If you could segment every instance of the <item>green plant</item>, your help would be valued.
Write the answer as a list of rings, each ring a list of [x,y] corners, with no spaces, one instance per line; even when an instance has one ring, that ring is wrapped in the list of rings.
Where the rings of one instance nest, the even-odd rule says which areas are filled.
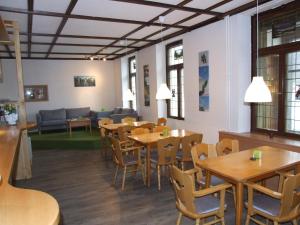
[[[17,112],[16,105],[15,104],[11,104],[9,103],[4,105],[4,110],[5,114],[9,115]]]

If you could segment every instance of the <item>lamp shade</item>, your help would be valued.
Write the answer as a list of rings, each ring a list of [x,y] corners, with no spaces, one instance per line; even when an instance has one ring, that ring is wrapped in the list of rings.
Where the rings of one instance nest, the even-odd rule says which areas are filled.
[[[170,90],[165,83],[162,83],[159,88],[156,94],[156,98],[157,100],[164,99],[171,99],[172,95],[172,94]]]
[[[134,96],[130,89],[127,89],[124,94],[124,99],[128,101],[134,100],[135,97]]]
[[[247,88],[244,100],[246,102],[260,103],[265,102],[271,102],[272,100],[271,92],[270,91],[263,78],[264,77],[258,76],[254,77],[249,87]]]

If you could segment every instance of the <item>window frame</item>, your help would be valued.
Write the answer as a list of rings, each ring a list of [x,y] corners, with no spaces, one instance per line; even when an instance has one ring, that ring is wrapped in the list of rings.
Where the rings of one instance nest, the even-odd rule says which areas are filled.
[[[169,76],[170,78],[170,72],[173,70],[177,70],[177,85],[178,97],[177,101],[178,105],[178,116],[174,116],[170,115],[170,101],[168,98],[167,103],[167,118],[170,118],[180,120],[184,120],[184,117],[182,116],[183,112],[182,105],[181,92],[182,94],[181,82],[182,84],[181,77],[181,70],[185,71],[184,70],[184,60],[183,58],[183,63],[173,65],[169,65],[169,51],[170,49],[180,45],[183,45],[183,41],[181,40],[179,40],[168,44],[165,46],[166,56],[166,83],[169,89],[170,87],[170,81]]]
[[[267,47],[259,48],[258,52],[260,57],[272,55],[279,55],[279,70],[278,91],[277,96],[278,94],[278,118],[277,131],[259,128],[257,128],[257,122],[256,118],[257,114],[257,104],[251,102],[251,132],[255,132],[264,133],[271,135],[275,134],[281,136],[292,138],[300,138],[300,134],[290,133],[285,131],[286,121],[286,107],[285,109],[286,96],[285,92],[286,88],[285,78],[286,74],[286,54],[300,50],[300,40],[295,42],[288,43]],[[272,17],[279,17],[295,11],[300,9],[296,2],[292,2],[287,4],[260,14],[258,20],[261,21],[266,20]],[[257,55],[257,16],[253,15],[251,21],[251,41],[252,45],[251,47],[252,51],[251,64],[252,64],[251,69],[252,78],[257,75],[256,63]]]
[[[131,61],[136,60],[136,56],[132,56],[128,58],[128,70],[129,88],[133,94],[132,85],[132,77],[135,77],[135,82],[136,80],[136,71],[135,73],[131,73]],[[133,101],[129,101],[129,105],[132,110],[133,108]],[[135,98],[137,98],[137,90],[135,90]],[[136,83],[135,86],[136,88]]]

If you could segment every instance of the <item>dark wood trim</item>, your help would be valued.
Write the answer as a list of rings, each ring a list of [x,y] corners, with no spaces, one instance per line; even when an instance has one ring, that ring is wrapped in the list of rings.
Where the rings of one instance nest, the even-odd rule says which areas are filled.
[[[177,117],[173,116],[170,115],[170,100],[167,100],[167,117],[170,118],[181,120],[185,120],[184,119],[182,116],[181,99],[181,94],[180,96],[181,90],[181,83],[180,72],[183,68],[184,70],[184,64],[170,65],[168,64],[169,54],[169,49],[183,44],[182,40],[179,40],[168,44],[165,46],[166,56],[166,83],[169,88],[170,86],[169,79],[170,71],[173,70],[177,70],[177,85],[178,91],[177,89],[178,97],[177,101],[178,105],[178,115]]]
[[[159,26],[176,28],[183,29],[181,28],[186,28],[186,26],[173,25],[169,24],[162,24],[155,22],[150,23],[148,22],[133,20],[122,19],[103,17],[89,16],[85,15],[71,14],[67,14],[55,12],[36,10],[30,11],[28,10],[17,8],[0,6],[0,11],[16,13],[25,14],[29,14],[42,16],[59,17],[66,19],[72,18],[73,19],[91,20],[96,21],[104,21],[108,22],[121,23],[134,24],[150,26]]]
[[[79,0],[71,0],[65,13],[65,15],[61,21],[59,26],[56,32],[56,36],[53,39],[50,47],[49,48],[45,58],[48,58],[58,38],[58,36],[62,31],[68,19],[67,15],[68,16],[69,16],[73,10],[78,1]]]
[[[286,82],[285,78],[286,74],[286,54],[291,52],[300,51],[300,41],[294,42],[275,46],[260,48],[258,53],[260,57],[264,56],[273,55],[279,55],[279,64],[278,97],[278,114],[277,131],[272,131],[265,129],[257,128],[256,123],[257,108],[257,104],[251,104],[251,132],[256,132],[269,134],[269,136],[271,132],[273,134],[290,138],[300,138],[300,134],[289,133],[285,131],[286,121],[286,113],[285,102],[286,96],[285,92]],[[272,18],[276,18],[288,14],[294,9],[298,7],[299,9],[299,2],[295,1],[263,13],[259,14],[259,22]],[[257,43],[256,36],[256,14],[252,18],[252,77],[256,75],[256,47]],[[288,10],[285,13],[284,10]]]
[[[155,7],[172,9],[176,10],[185,11],[189,12],[206,14],[210,15],[219,16],[223,17],[223,14],[219,12],[208,10],[195,8],[189,7],[181,6],[170,4],[159,2],[140,0],[112,0],[114,1],[130,3],[134,4],[145,5]]]
[[[252,1],[243,5],[228,11],[228,12],[225,13],[224,16],[232,16],[240,13],[250,9],[256,7],[257,3],[257,0],[253,0],[255,1]],[[258,0],[258,4],[261,5],[271,1],[273,0]]]
[[[62,46],[69,46],[86,47],[103,47],[108,45],[101,44],[103,45],[99,44],[88,44],[66,43],[55,43],[55,45]],[[51,42],[31,42],[31,45],[51,45]],[[122,48],[125,46],[121,45],[113,45],[109,47],[113,48]],[[140,48],[135,46],[131,46],[127,48],[137,49]],[[29,42],[23,41],[19,43],[23,44],[29,44]]]
[[[33,18],[32,14],[28,14],[28,19],[27,23],[28,29],[28,46],[27,44],[28,57],[32,56],[31,55],[31,46],[32,34],[31,36],[32,30],[32,22]],[[29,11],[33,11],[34,7],[34,0],[29,0],[27,1],[28,9]]]
[[[92,54],[93,53],[81,52],[51,52],[51,54],[64,55],[88,55],[88,56]],[[31,54],[47,54],[47,52],[37,51],[31,51]],[[98,55],[103,55],[107,56],[112,55],[117,55],[117,56],[120,54],[108,53],[101,53]],[[0,53],[6,53],[8,52],[4,50],[0,50]],[[29,52],[25,51],[20,52],[23,54],[27,54]],[[14,53],[14,51],[11,52]]]
[[[93,36],[79,35],[61,34],[57,37],[67,38],[71,38],[88,39],[95,39],[112,40],[119,40],[121,39],[117,37],[101,36]],[[56,34],[42,33],[31,33],[32,36],[50,37],[55,37],[57,36]],[[129,41],[135,41],[140,42],[138,41],[149,42],[153,42],[156,40],[148,40],[133,38],[125,38]],[[27,36],[30,34],[26,32],[20,32],[20,35]],[[8,31],[8,34],[14,34],[10,31]]]
[[[133,30],[128,33],[127,33],[121,37],[120,36],[120,40],[128,39],[126,38],[147,26],[146,25],[142,25]],[[148,21],[150,23],[155,21],[159,19],[160,16],[165,16],[170,13],[174,11],[173,9],[169,9],[164,12]],[[109,47],[117,42],[117,40],[104,47],[96,52],[95,54],[100,54],[98,53]],[[184,0],[178,4],[178,6],[182,6],[192,1],[193,0]],[[115,51],[114,53],[118,53],[120,51],[124,49],[124,45],[123,48]],[[129,47],[139,42],[136,41],[129,45]],[[163,28],[166,29],[170,29],[167,27]],[[178,25],[176,23],[172,25]],[[128,48],[128,46],[125,47]]]

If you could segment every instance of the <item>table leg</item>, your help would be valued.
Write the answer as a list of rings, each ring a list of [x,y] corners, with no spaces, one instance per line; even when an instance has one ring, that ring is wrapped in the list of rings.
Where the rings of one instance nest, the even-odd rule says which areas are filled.
[[[240,183],[240,182],[236,184],[236,223],[234,224],[238,225],[242,225],[242,221],[243,205],[243,183]]]
[[[151,173],[150,157],[151,153],[150,155],[151,147],[151,145],[147,145],[147,153],[146,158],[147,164],[146,162],[147,169],[146,173],[147,177],[147,186],[150,187]]]
[[[69,133],[72,138],[72,126],[70,124],[69,129]]]
[[[91,123],[90,125],[89,123],[89,128],[91,136],[92,134]]]
[[[207,169],[206,173],[205,182],[205,187],[208,188],[210,187],[211,181],[211,175],[209,171]]]

